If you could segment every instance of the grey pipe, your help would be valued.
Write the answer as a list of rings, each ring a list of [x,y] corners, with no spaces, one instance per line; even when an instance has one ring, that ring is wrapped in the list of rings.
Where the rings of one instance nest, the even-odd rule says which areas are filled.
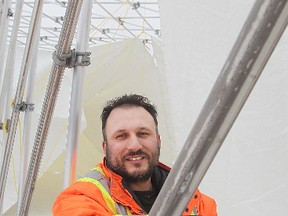
[[[17,40],[21,18],[22,11],[24,2],[22,1],[17,1],[16,3],[15,10],[15,14],[11,36],[11,38],[5,66],[3,81],[1,89],[0,100],[1,101],[0,106],[0,121],[3,119],[3,121],[7,120],[7,118],[11,116],[11,108],[10,104],[12,92],[13,81],[13,77],[15,73],[14,67],[15,65],[16,52]],[[6,58],[3,58],[3,60],[1,59],[3,65],[4,65],[4,61],[2,61]],[[4,118],[3,115],[5,109],[5,113]],[[4,34],[1,31],[1,35]],[[6,44],[6,40],[2,40],[5,41]],[[0,40],[1,42],[1,37]]]
[[[35,5],[31,19],[31,26],[29,30],[27,41],[24,53],[19,77],[18,82],[16,93],[14,101],[14,107],[22,103],[25,88],[27,80],[28,71],[29,71],[33,55],[34,48],[37,40],[32,39],[37,37],[40,26],[41,18],[41,13],[43,4],[43,0],[35,1]],[[11,124],[9,130],[5,148],[3,156],[3,162],[1,167],[0,184],[0,214],[2,214],[4,194],[6,185],[7,177],[13,149],[15,136],[17,128],[17,125],[20,113],[19,109],[14,108],[12,113],[11,120]]]
[[[68,129],[65,160],[64,179],[64,188],[68,187],[72,183],[75,181],[76,175],[77,151],[79,143],[80,131],[82,112],[83,96],[83,86],[85,71],[85,66],[75,66],[74,68],[72,85],[71,94],[68,124]],[[83,8],[80,15],[80,20],[82,24],[78,28],[77,44],[76,51],[79,52],[87,52],[88,48],[89,34],[91,20],[92,8],[92,0],[86,0],[83,4]]]
[[[149,214],[150,216],[159,215],[181,215],[186,206],[197,188],[217,153],[251,91],[258,78],[283,32],[286,27],[288,20],[288,0],[282,0],[277,1],[269,0],[258,0],[254,5],[228,58],[207,100],[180,153],[172,169]]]
[[[40,116],[31,157],[28,169],[27,177],[25,183],[25,191],[24,189],[19,215],[28,215],[30,205],[36,181],[42,158],[43,153],[45,148],[45,144],[57,98],[65,67],[57,65],[54,63],[51,71],[45,95],[44,102],[43,102]],[[62,56],[69,53],[74,35],[79,15],[83,1],[77,0],[72,0],[67,2],[68,3],[60,36],[56,52],[56,56]]]

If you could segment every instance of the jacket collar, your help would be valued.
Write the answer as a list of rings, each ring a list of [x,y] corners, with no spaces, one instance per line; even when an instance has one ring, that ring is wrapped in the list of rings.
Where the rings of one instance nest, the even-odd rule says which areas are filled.
[[[120,175],[117,174],[108,168],[106,163],[106,159],[104,156],[103,162],[101,167],[105,175],[109,180],[110,184],[110,193],[112,198],[117,202],[125,206],[129,206],[132,211],[138,214],[142,214],[145,213],[140,206],[135,200],[139,200],[137,198],[134,194],[132,190],[130,190],[128,184],[125,183]],[[159,162],[152,176],[152,182],[155,187],[160,191],[171,169],[171,168]],[[197,202],[198,202],[201,195],[198,188],[189,203],[189,206],[195,206]]]
[[[105,176],[109,179],[110,185],[110,193],[113,199],[119,203],[120,203],[125,206],[129,206],[134,212],[138,212],[139,214],[143,214],[143,212],[139,204],[138,203],[140,203],[137,198],[133,192],[129,187],[128,185],[121,176],[117,174],[107,167],[106,159],[104,156],[103,162],[103,166],[101,167],[104,172]],[[169,173],[170,169],[169,167],[159,162],[151,178],[153,186],[157,188],[158,192],[161,189]],[[138,202],[137,204],[136,200],[135,202],[136,199]]]
[[[122,177],[114,172],[108,168],[106,162],[106,158],[104,157],[102,165],[102,167],[101,167],[105,175],[109,180],[110,186],[110,194],[113,199],[117,202],[125,206],[129,206],[133,213],[134,212],[138,214],[142,214],[143,213],[141,208],[136,202],[133,197],[126,188],[125,189],[122,183]]]

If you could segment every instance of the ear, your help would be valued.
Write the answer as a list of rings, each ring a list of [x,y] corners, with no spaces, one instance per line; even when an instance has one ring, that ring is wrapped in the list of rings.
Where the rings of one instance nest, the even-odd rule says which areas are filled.
[[[161,149],[161,138],[160,134],[158,134],[157,139],[160,147]]]
[[[106,155],[106,151],[107,145],[105,141],[103,139],[102,143],[102,147],[104,154],[105,157]]]

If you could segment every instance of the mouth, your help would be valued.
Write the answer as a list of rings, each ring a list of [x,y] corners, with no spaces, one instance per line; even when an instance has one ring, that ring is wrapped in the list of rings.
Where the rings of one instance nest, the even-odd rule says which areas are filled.
[[[145,157],[143,156],[132,156],[134,157],[129,157],[125,160],[132,161],[137,161],[135,162],[143,160]]]

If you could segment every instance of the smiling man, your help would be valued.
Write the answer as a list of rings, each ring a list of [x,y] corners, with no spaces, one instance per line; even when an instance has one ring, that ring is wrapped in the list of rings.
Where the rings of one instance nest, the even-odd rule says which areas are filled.
[[[161,142],[160,136],[158,132],[158,127],[157,112],[155,106],[145,97],[135,94],[118,97],[109,101],[104,108],[101,116],[102,120],[103,148],[105,156],[102,163],[98,165],[88,173],[85,177],[80,179],[65,190],[59,195],[53,207],[53,215],[61,216],[100,215],[139,215],[148,214],[153,204],[169,173],[170,168],[159,162]],[[213,216],[217,215],[216,206],[216,202],[211,198],[203,194],[198,189],[191,199],[182,215],[192,215]]]

